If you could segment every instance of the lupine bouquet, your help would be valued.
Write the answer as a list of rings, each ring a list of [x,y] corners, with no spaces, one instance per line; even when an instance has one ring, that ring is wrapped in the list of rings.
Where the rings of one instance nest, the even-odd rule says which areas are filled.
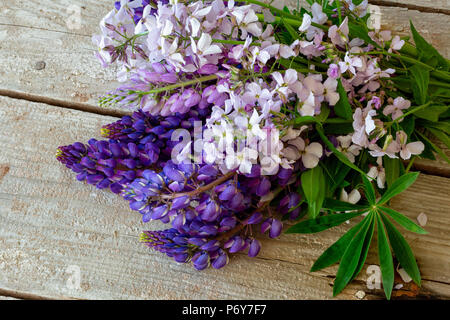
[[[121,86],[100,98],[100,106],[120,106],[134,113],[102,127],[103,141],[92,139],[85,144],[79,142],[58,148],[57,159],[75,172],[77,179],[102,189],[108,188],[128,201],[131,209],[141,214],[143,222],[158,220],[168,225],[164,231],[143,231],[140,237],[142,243],[165,254],[180,263],[191,263],[197,270],[225,267],[231,254],[244,252],[251,257],[257,256],[261,248],[258,232],[276,239],[282,232],[284,223],[288,233],[316,233],[355,218],[359,222],[322,254],[312,267],[313,272],[340,262],[333,290],[335,296],[361,272],[376,228],[379,260],[386,297],[390,298],[394,280],[394,256],[401,266],[419,286],[420,274],[410,247],[392,222],[419,234],[427,233],[420,226],[388,206],[390,199],[410,186],[419,174],[409,172],[416,157],[434,158],[434,151],[449,161],[433,141],[437,138],[449,146],[450,63],[419,35],[411,24],[413,39],[403,38],[370,26],[366,1],[309,1],[308,8],[290,10],[278,1],[184,1],[122,0],[100,21],[101,34],[92,38],[98,49],[96,55],[104,67],[116,67]]]

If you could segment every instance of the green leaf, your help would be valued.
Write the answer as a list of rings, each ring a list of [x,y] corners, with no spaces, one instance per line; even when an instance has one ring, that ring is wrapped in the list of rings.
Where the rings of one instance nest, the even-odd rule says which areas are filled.
[[[382,213],[380,218],[382,218],[388,234],[389,240],[395,255],[401,265],[416,284],[420,286],[421,278],[419,269],[412,251],[410,247],[404,238],[391,222]]]
[[[319,232],[339,225],[346,221],[361,215],[365,211],[359,211],[357,212],[341,213],[322,216],[315,219],[311,219],[303,221],[289,228],[285,233],[291,233],[310,234]]]
[[[350,281],[350,282],[353,281],[360,272],[362,269],[366,260],[372,239],[375,227],[375,221],[373,216],[369,227],[364,240],[361,252],[360,259],[359,259],[357,267],[354,272]],[[373,212],[371,215],[374,216]]]
[[[379,215],[377,213],[376,217],[377,221],[378,241],[378,252],[380,267],[382,274],[383,289],[384,289],[386,297],[389,301],[394,283],[394,269],[392,255],[385,230],[382,222]]]
[[[413,116],[408,116],[410,117],[405,117],[401,123],[401,126],[403,130],[407,135],[409,137],[413,132],[415,128],[415,117]]]
[[[417,48],[417,52],[419,52],[419,57],[420,61],[427,62],[433,58],[436,58],[439,69],[446,71],[450,70],[449,69],[449,64],[445,58],[430,44],[419,34],[411,21],[410,22],[410,28]]]
[[[340,186],[341,186],[345,179],[351,169],[351,168],[347,166],[343,166],[343,168],[340,168],[338,172],[335,174],[334,178],[334,182],[331,188],[331,193],[335,193],[333,192]],[[339,162],[340,164],[342,163],[340,162]]]
[[[427,144],[446,161],[448,162],[446,163],[450,163],[450,159],[447,156],[442,149],[437,146],[432,142],[423,134],[420,132],[416,130],[415,132],[421,137],[423,142]]]
[[[350,242],[361,228],[365,221],[365,219],[353,227],[346,233],[337,241],[326,250],[323,253],[315,262],[312,267],[310,271],[313,272],[323,269],[330,266],[339,261],[342,257],[344,253]]]
[[[398,159],[393,159],[388,157],[384,157],[383,160],[385,171],[386,180],[388,187],[392,186],[393,182],[399,177],[400,173],[400,160]]]
[[[294,42],[296,40],[300,37],[299,36],[295,29],[288,23],[287,23],[285,19],[282,19],[282,21],[286,29]]]
[[[324,106],[321,108],[321,112],[320,114],[315,116],[319,122],[319,123],[323,123],[327,120],[329,115],[331,111],[329,107],[328,106]]]
[[[409,218],[393,209],[386,207],[380,207],[381,211],[387,214],[398,223],[406,229],[413,232],[420,234],[428,234],[428,232],[409,219]]]
[[[329,209],[333,211],[340,212],[352,210],[368,210],[369,208],[368,206],[358,205],[333,199],[328,198],[324,200],[323,208]]]
[[[309,116],[302,116],[294,119],[292,124],[296,126],[304,125],[307,124],[318,123],[318,121],[315,117]]]
[[[439,118],[440,115],[445,112],[449,109],[449,106],[439,105],[431,105],[427,107],[426,108],[415,111],[413,109],[413,112],[417,117],[428,120],[434,122],[438,122]]]
[[[335,296],[342,291],[352,278],[353,275],[358,266],[366,236],[367,233],[373,221],[373,214],[369,214],[365,219],[365,222],[360,230],[357,235],[353,238],[345,251],[340,263],[339,267],[334,284],[333,289],[333,296]]]
[[[377,204],[381,205],[385,204],[388,201],[411,186],[415,181],[419,175],[419,172],[413,172],[404,175],[397,179],[387,190],[383,195]]]
[[[319,215],[325,196],[326,189],[325,178],[323,170],[319,165],[314,168],[304,172],[301,177],[301,181],[302,187],[304,193],[308,204],[310,217],[315,218]]]
[[[372,184],[365,175],[362,175],[362,178],[364,186],[365,194],[369,204],[373,205],[376,203],[376,199],[375,190]]]
[[[430,77],[430,71],[423,68],[417,65],[415,65],[411,67],[410,66],[409,70],[413,87],[413,93],[415,100],[418,105],[424,105],[428,97],[428,88]]]
[[[322,127],[320,125],[316,125],[316,130],[320,136],[322,140],[326,145],[333,153],[339,160],[351,168],[357,171],[363,175],[366,175],[361,169],[348,160],[348,159],[343,153],[336,149],[326,136],[324,132]]]
[[[336,104],[334,108],[336,114],[340,117],[348,120],[352,119],[353,111],[352,113],[352,108],[348,100],[348,96],[347,93],[344,88],[340,79],[338,81],[337,93],[338,91],[340,98],[338,102]]]
[[[368,29],[366,24],[362,24],[356,23],[349,21],[349,33],[350,39],[358,38],[363,40],[367,43],[372,45],[377,48],[382,48],[379,44],[372,40],[368,34]]]
[[[448,135],[444,132],[440,130],[432,128],[427,128],[428,132],[429,131],[437,138],[446,145],[447,148],[450,148],[450,139]]]

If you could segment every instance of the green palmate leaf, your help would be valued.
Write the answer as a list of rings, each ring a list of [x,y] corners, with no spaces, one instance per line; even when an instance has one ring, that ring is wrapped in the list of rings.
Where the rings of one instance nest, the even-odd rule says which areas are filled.
[[[410,247],[404,238],[391,222],[382,213],[380,218],[382,218],[388,234],[389,240],[395,255],[401,265],[416,284],[420,286],[421,278],[419,269],[412,251]]]
[[[365,175],[362,175],[362,178],[364,186],[365,194],[369,204],[373,205],[376,203],[376,199],[375,190],[372,184]]]
[[[394,159],[387,157],[383,157],[383,162],[385,170],[385,174],[386,180],[388,187],[392,186],[392,185],[398,178],[400,174],[400,160],[398,159]]]
[[[430,77],[430,71],[423,68],[417,65],[415,65],[411,67],[410,66],[409,71],[411,76],[411,80],[413,85],[413,93],[415,100],[418,105],[424,105],[428,98],[428,88]]]
[[[355,272],[358,267],[361,255],[362,250],[364,245],[367,233],[370,227],[373,222],[373,214],[371,213],[365,218],[365,222],[361,229],[349,244],[342,257],[336,277],[333,288],[333,296],[335,296],[342,291],[352,278]]]
[[[323,208],[332,210],[333,211],[340,212],[352,210],[358,210],[356,211],[364,210],[368,210],[369,208],[368,206],[358,205],[333,199],[326,198],[323,204]]]
[[[336,104],[334,108],[336,114],[340,117],[348,120],[352,119],[353,112],[350,104],[348,100],[347,92],[345,90],[340,79],[338,81],[337,93],[338,91],[340,98],[338,102]]]
[[[364,240],[361,252],[360,258],[358,262],[357,267],[354,272],[350,281],[350,282],[353,281],[360,272],[362,269],[366,260],[374,232],[375,226],[375,219],[373,216]]]
[[[310,271],[313,272],[323,269],[330,266],[339,261],[342,257],[344,253],[350,242],[361,228],[365,221],[365,219],[353,227],[346,233],[337,241],[326,250],[315,262],[312,267]]]
[[[381,211],[387,214],[398,223],[406,229],[413,232],[420,234],[426,234],[429,233],[409,219],[409,218],[402,214],[390,208],[386,207],[380,207]]]
[[[418,33],[412,22],[410,22],[410,26],[413,37],[417,48],[417,52],[419,53],[419,57],[420,61],[422,61],[426,63],[434,58],[437,64],[438,68],[445,71],[449,71],[449,64],[447,60],[430,44]]]
[[[416,130],[415,132],[420,136],[425,145],[428,145],[445,160],[449,163],[450,163],[450,159],[447,156],[442,149],[437,146],[432,142],[423,134],[420,132]]]
[[[414,173],[409,173],[402,176],[396,180],[395,181],[387,190],[383,195],[377,204],[382,205],[384,204],[392,198],[405,190],[411,186],[415,181],[419,175],[419,172],[412,172]]]
[[[322,126],[318,125],[317,124],[316,129],[322,140],[326,145],[333,153],[339,160],[351,168],[355,170],[364,175],[366,175],[361,169],[348,160],[348,159],[343,153],[336,149],[336,148],[329,140],[326,136],[324,132]]]
[[[428,120],[434,122],[438,122],[440,115],[445,112],[449,109],[449,106],[439,105],[431,105],[427,107],[426,108],[415,111],[413,110],[414,115],[420,118]]]
[[[392,255],[385,230],[383,224],[379,215],[377,213],[376,217],[378,234],[378,252],[380,267],[382,274],[382,278],[383,286],[385,293],[387,299],[390,299],[394,283],[394,269]]]
[[[365,211],[359,211],[357,212],[341,213],[328,215],[319,217],[315,219],[310,219],[299,223],[293,226],[286,231],[286,233],[291,233],[310,234],[319,232],[339,225],[346,221],[361,215]]]
[[[310,217],[315,218],[319,215],[323,202],[325,198],[326,189],[325,178],[323,170],[319,165],[314,168],[304,172],[301,177],[301,181],[302,187],[304,193],[308,204]]]

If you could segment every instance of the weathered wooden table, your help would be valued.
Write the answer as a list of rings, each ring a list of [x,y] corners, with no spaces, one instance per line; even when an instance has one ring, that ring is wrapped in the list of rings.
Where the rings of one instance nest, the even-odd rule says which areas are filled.
[[[99,21],[111,8],[113,0],[0,0],[0,298],[165,299],[327,299],[332,297],[332,285],[336,266],[317,273],[308,272],[312,263],[348,226],[315,235],[284,235],[278,240],[262,240],[263,248],[258,258],[250,259],[244,254],[234,257],[231,264],[220,271],[210,269],[199,273],[189,266],[176,263],[162,254],[151,251],[137,242],[140,231],[147,228],[120,197],[77,182],[73,174],[54,159],[57,146],[99,136],[100,127],[117,119],[125,111],[102,109],[96,106],[96,97],[115,87],[113,71],[102,69],[94,58],[90,35],[96,32]],[[423,283],[420,292],[411,283],[394,292],[394,296],[408,296],[450,298],[450,167],[442,159],[435,162],[418,161],[415,167],[423,172],[413,187],[394,200],[394,207],[414,219],[423,211],[428,217],[426,228],[430,233],[424,236],[407,233],[407,238],[415,253],[422,273]],[[371,2],[380,6],[383,24],[400,34],[407,34],[409,19],[446,57],[450,59],[450,0],[391,0]],[[367,266],[378,263],[375,250],[371,250],[367,263],[360,275],[338,298],[355,300],[357,291],[365,291],[365,299],[383,298],[382,290],[366,287]],[[82,283],[76,287],[78,271]]]

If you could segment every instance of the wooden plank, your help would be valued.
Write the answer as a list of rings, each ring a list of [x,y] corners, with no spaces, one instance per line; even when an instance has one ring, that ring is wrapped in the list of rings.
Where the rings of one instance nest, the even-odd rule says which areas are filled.
[[[91,42],[91,34],[98,32],[98,22],[112,7],[113,0],[79,0],[43,1],[33,0],[24,2],[0,0],[0,60],[2,64],[0,71],[0,89],[52,98],[77,103],[88,104],[96,108],[97,97],[114,88],[115,71],[102,68],[93,56],[94,47]],[[388,7],[382,8],[383,22],[386,27],[390,27],[401,34],[407,34],[409,19],[413,19],[419,29],[446,57],[450,57],[449,47],[450,35],[447,31],[450,17],[442,14],[422,13],[412,10]],[[66,23],[73,13],[66,10],[69,5],[78,6],[81,11],[81,29],[70,29]],[[42,61],[46,63],[42,70]]]
[[[96,106],[98,97],[115,88],[117,84],[115,81],[116,73],[114,69],[104,69],[94,56],[95,48],[91,41],[92,34],[99,32],[99,23],[102,16],[112,9],[113,1],[103,0],[104,1],[85,0],[39,1],[35,0],[27,2],[0,0],[0,59],[2,66],[0,70],[0,89],[31,94],[78,103]],[[80,23],[79,28],[75,28],[74,21],[69,19],[74,15],[74,11],[67,11],[70,6],[80,9]]]
[[[142,225],[139,214],[131,212],[126,203],[117,196],[76,181],[72,173],[57,162],[54,157],[56,146],[98,137],[99,127],[116,119],[112,118],[8,98],[0,98],[0,165],[1,169],[0,182],[0,289],[17,291],[50,298],[128,299],[328,299],[332,297],[332,284],[335,267],[316,273],[308,272],[312,263],[348,226],[317,235],[284,235],[278,240],[261,239],[264,246],[259,258],[251,259],[242,254],[233,257],[230,265],[219,271],[212,269],[200,272],[187,265],[181,265],[159,253],[150,251],[138,243],[138,233],[144,229],[155,229],[162,226],[151,224]],[[449,260],[449,195],[447,179],[423,175],[415,186],[403,196],[395,201],[395,206],[414,218],[422,210],[428,213],[430,235],[419,237],[408,235],[416,252],[424,277],[424,288],[421,294],[425,297],[450,297]],[[367,299],[382,299],[382,292],[367,290],[365,283],[367,275],[364,273],[340,295],[338,299],[355,299],[355,292],[365,290]],[[73,269],[79,267],[81,284],[79,289],[68,287],[67,282]]]
[[[369,0],[370,4],[382,6],[391,6],[404,7],[410,9],[426,12],[442,13],[449,14],[450,10],[450,5],[448,0]]]

